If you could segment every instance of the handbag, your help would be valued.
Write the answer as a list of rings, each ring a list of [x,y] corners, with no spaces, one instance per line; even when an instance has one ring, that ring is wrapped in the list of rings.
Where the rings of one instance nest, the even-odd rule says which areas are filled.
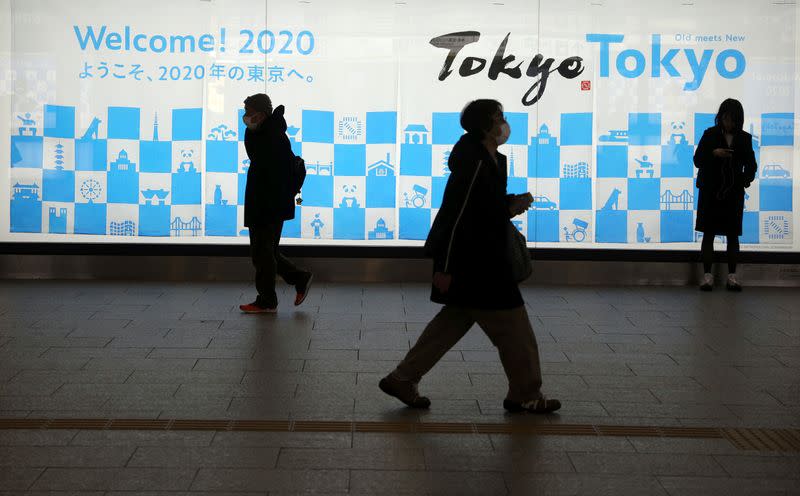
[[[530,254],[525,237],[519,231],[515,225],[509,220],[507,227],[507,254],[511,265],[512,275],[516,282],[521,282],[528,278],[532,273],[532,264]]]

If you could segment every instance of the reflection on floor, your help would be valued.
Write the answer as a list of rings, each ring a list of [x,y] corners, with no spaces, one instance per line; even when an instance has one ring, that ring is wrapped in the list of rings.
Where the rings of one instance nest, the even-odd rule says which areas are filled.
[[[158,491],[293,494],[661,494],[800,494],[800,289],[748,288],[741,294],[697,292],[695,288],[530,287],[523,289],[542,354],[546,393],[563,401],[561,413],[544,417],[506,415],[501,408],[506,384],[495,350],[478,329],[473,329],[419,385],[434,403],[428,412],[409,411],[377,390],[377,380],[401,358],[438,307],[429,302],[426,285],[317,285],[302,308],[291,307],[292,294],[285,288],[278,316],[242,316],[236,307],[254,296],[248,284],[190,284],[0,281],[0,491],[72,491],[101,492]]]

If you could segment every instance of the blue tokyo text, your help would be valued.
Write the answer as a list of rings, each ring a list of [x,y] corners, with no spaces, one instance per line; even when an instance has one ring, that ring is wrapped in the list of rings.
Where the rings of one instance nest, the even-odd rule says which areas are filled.
[[[678,78],[683,77],[687,80],[683,87],[684,91],[694,91],[700,88],[713,59],[715,69],[720,76],[726,79],[734,79],[740,77],[746,69],[746,59],[741,51],[734,49],[725,49],[717,53],[712,49],[704,49],[698,55],[698,50],[689,48],[662,50],[661,35],[653,34],[651,38],[650,62],[650,75],[654,78],[660,78],[663,70],[668,76]],[[628,47],[616,54],[614,66],[618,74],[626,78],[636,78],[644,74],[647,66],[647,59],[645,53]],[[586,34],[586,40],[590,43],[598,43],[600,50],[600,78],[609,78],[611,71],[611,45],[623,43],[625,36],[620,34]],[[690,70],[688,77],[681,73],[673,64],[684,58]]]

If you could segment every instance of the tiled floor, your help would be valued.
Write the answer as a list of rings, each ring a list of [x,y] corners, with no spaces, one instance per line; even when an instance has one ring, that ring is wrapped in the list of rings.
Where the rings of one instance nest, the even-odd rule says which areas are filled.
[[[246,316],[236,307],[253,296],[248,284],[190,284],[0,281],[0,417],[31,419],[188,419],[221,421],[270,419],[283,428],[248,430],[196,427],[123,429],[54,422],[37,429],[0,429],[0,494],[182,494],[191,493],[260,494],[589,494],[593,495],[800,494],[800,454],[796,451],[748,450],[722,435],[678,436],[684,427],[709,427],[695,432],[724,432],[723,428],[748,428],[767,435],[800,430],[800,289],[748,288],[741,294],[697,292],[695,288],[529,287],[523,289],[542,354],[546,394],[563,400],[561,413],[545,417],[509,416],[501,410],[506,383],[495,350],[478,329],[471,331],[424,380],[420,389],[434,401],[429,412],[409,411],[377,390],[376,383],[400,359],[438,307],[430,303],[425,285],[318,285],[302,308],[291,308],[291,293],[282,294],[278,316]],[[543,424],[578,429],[583,435],[499,433],[507,423],[517,431]],[[362,432],[358,425],[381,425],[380,432]],[[607,426],[651,428],[613,430]]]

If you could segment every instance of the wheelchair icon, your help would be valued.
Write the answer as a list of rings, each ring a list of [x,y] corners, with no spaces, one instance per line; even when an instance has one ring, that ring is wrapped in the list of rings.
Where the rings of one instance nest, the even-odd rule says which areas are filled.
[[[589,224],[587,222],[577,218],[574,218],[572,222],[574,228],[570,233],[569,226],[564,226],[563,229],[565,237],[565,241],[583,242],[586,238],[587,233],[586,230]]]
[[[404,203],[406,208],[412,207],[415,208],[421,208],[425,205],[426,197],[428,189],[416,184],[412,188],[412,193],[410,197],[408,192],[404,192]]]

